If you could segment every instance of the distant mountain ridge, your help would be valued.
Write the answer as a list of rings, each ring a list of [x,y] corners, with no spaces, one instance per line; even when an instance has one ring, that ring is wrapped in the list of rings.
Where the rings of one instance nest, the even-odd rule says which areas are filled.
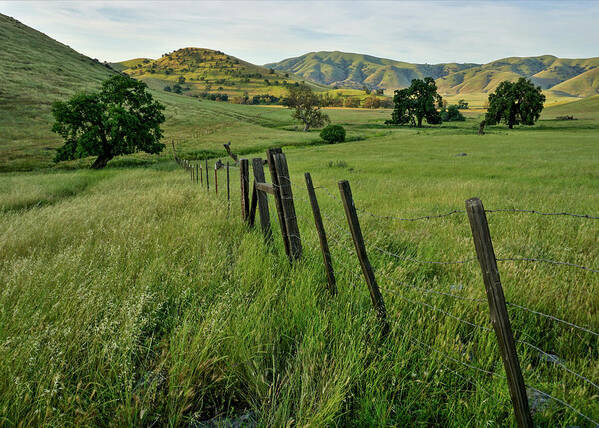
[[[308,53],[304,55],[265,65],[276,70],[290,72],[308,80],[323,84],[354,88],[368,87],[374,89],[384,88],[390,90],[405,87],[415,78],[432,77],[436,80],[440,94],[452,95],[478,93],[487,93],[493,91],[502,80],[514,81],[521,77],[529,78],[536,84],[559,95],[577,97],[591,96],[599,93],[599,57],[583,59],[568,59],[547,55],[535,57],[513,57],[500,59],[486,64],[460,63],[426,64],[415,64],[353,53],[321,51]]]
[[[266,64],[265,67],[294,73],[306,79],[323,84],[357,89],[366,86],[373,88],[396,88],[408,86],[412,79],[428,77],[439,78],[455,72],[479,66],[479,64],[461,64],[457,63],[437,64],[415,64],[361,54],[332,51],[322,51],[305,54],[299,57],[286,59],[276,63]]]

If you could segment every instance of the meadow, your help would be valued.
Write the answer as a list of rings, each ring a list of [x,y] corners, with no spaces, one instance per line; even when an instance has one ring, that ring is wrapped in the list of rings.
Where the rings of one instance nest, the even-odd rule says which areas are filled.
[[[302,133],[286,109],[233,105],[160,94],[167,106],[166,141],[174,138],[179,155],[192,161],[223,156],[222,143],[232,141],[232,149],[249,157],[263,156],[267,147],[282,146],[288,158],[304,252],[303,260],[291,266],[285,256],[271,199],[272,244],[266,244],[258,230],[250,230],[240,219],[238,170],[232,169],[232,201],[227,205],[220,171],[220,194],[204,190],[173,162],[170,149],[155,157],[137,155],[116,159],[103,171],[81,169],[89,159],[41,171],[0,173],[0,425],[171,425],[218,426],[242,417],[260,426],[514,426],[512,408],[494,335],[491,331],[479,264],[428,264],[415,261],[463,261],[475,256],[466,214],[412,222],[396,219],[463,210],[465,199],[478,195],[488,209],[519,208],[598,215],[597,97],[547,109],[542,119],[532,128],[490,127],[486,136],[476,136],[480,112],[470,112],[467,122],[420,129],[383,126],[388,110],[328,109],[332,121],[346,126],[350,142],[322,146],[317,131]],[[510,313],[526,384],[568,403],[595,421],[599,419],[597,336],[511,306]],[[597,273],[564,266],[508,260],[499,264],[507,301],[599,331]],[[539,257],[599,268],[599,222],[592,219],[513,213],[488,214],[497,257]],[[382,339],[352,246],[337,188],[339,179],[350,180],[368,251],[387,306],[392,332]],[[303,178],[306,170],[312,174],[323,213],[338,282],[338,296],[329,295]],[[528,390],[538,426],[593,426],[591,422],[560,403]],[[577,377],[528,344],[536,346],[589,381]],[[575,114],[577,121],[556,121],[556,115]]]

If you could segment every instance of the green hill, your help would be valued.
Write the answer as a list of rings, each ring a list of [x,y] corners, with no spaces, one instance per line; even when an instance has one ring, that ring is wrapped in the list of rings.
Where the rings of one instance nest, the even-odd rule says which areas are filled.
[[[145,81],[149,87],[158,90],[163,90],[168,87],[171,91],[178,84],[181,88],[181,93],[191,96],[206,96],[206,94],[226,94],[231,98],[237,97],[236,101],[240,102],[243,96],[269,95],[275,97],[280,97],[285,94],[287,85],[301,81],[288,72],[277,72],[268,68],[249,63],[216,50],[187,47],[164,55],[158,59],[139,58],[113,64],[114,66],[132,77]],[[328,89],[321,85],[310,83],[317,90]]]
[[[116,72],[112,69],[29,27],[10,17],[0,14],[0,75],[4,78],[0,87],[0,171],[10,164],[12,169],[27,168],[33,163],[50,161],[60,139],[49,131],[52,122],[51,113],[51,103],[67,97],[78,91],[94,89],[104,80]]]
[[[585,97],[596,93],[599,88],[599,83],[596,78],[591,78],[599,69],[599,58],[581,59],[563,59],[552,56],[541,56],[537,57],[514,57],[502,59],[476,67],[450,74],[437,80],[437,84],[441,93],[450,95],[455,94],[486,93],[493,91],[502,80],[516,80],[521,77],[529,78],[536,84],[556,95],[575,97]],[[580,77],[590,72],[587,78]]]
[[[589,70],[577,76],[552,87],[552,90],[561,93],[586,97],[599,94],[599,67]]]
[[[477,66],[477,64],[459,64],[455,63],[443,64],[414,64],[360,54],[352,53],[319,51],[321,52],[312,52],[295,58],[291,58],[264,66],[277,70],[295,73],[303,78],[322,84],[353,88],[361,88],[365,85],[372,88],[379,88],[392,89],[409,85],[410,81],[415,78],[431,77],[438,78],[448,74]]]
[[[319,83],[351,88],[361,88],[365,85],[371,88],[384,88],[389,90],[408,86],[411,80],[428,76],[436,79],[440,93],[447,96],[483,94],[493,91],[502,80],[516,80],[521,77],[527,77],[540,86],[553,98],[560,97],[585,97],[599,93],[599,58],[577,59],[566,59],[548,55],[533,57],[513,57],[501,59],[483,65],[450,63],[446,64],[414,64],[359,54],[336,52],[314,52],[266,65],[276,70],[291,72],[306,79]]]
[[[599,115],[599,95],[595,95],[584,99],[568,103],[565,103],[545,108],[543,112],[543,118],[550,119],[560,116],[572,115],[579,119],[596,119]]]

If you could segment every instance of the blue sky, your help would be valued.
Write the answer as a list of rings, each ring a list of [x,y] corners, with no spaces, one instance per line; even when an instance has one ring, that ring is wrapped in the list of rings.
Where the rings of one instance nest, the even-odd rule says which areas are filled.
[[[561,57],[577,58],[599,56],[599,1],[440,1],[347,1],[235,1],[220,2],[100,1],[63,2],[41,1],[0,1],[0,13],[11,16],[91,57],[109,61],[116,61],[138,57],[156,58],[164,53],[183,47],[200,47],[216,49],[257,64],[272,62],[318,50],[336,50],[361,53],[417,63],[466,62],[482,63],[509,56],[527,56],[551,54]]]

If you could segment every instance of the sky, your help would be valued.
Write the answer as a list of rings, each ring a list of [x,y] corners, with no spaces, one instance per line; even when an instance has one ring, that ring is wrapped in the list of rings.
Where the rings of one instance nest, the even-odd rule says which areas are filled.
[[[220,1],[171,2],[151,1],[0,1],[0,13],[11,16],[90,57],[113,62],[140,57],[158,58],[163,54],[184,47],[198,47],[215,49],[256,64],[263,64],[319,50],[353,52],[417,63],[465,62],[483,63],[510,56],[534,56],[548,54],[569,58],[599,57],[599,0],[525,1],[440,1]]]

